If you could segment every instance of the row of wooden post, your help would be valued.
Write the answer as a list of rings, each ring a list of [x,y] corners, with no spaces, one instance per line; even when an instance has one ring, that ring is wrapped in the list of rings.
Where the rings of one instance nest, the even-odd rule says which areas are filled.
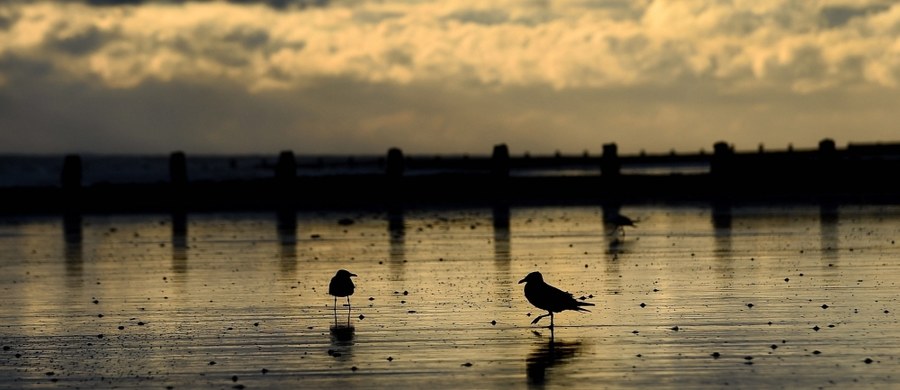
[[[70,189],[82,187],[82,163],[80,155],[66,155],[64,162],[61,177],[61,184],[63,188]],[[291,183],[297,178],[297,165],[295,156],[292,151],[282,151],[279,156],[275,168],[274,177],[278,183]],[[621,165],[616,143],[603,144],[600,166],[600,173],[606,177],[615,177],[620,175]],[[170,182],[173,186],[179,187],[186,186],[188,182],[187,167],[187,159],[184,152],[179,151],[171,153],[169,160]],[[490,165],[490,173],[497,177],[508,177],[510,172],[510,153],[506,144],[499,144],[494,146]],[[711,173],[715,175],[722,173],[727,170],[728,162],[734,152],[733,147],[725,142],[716,142],[714,146],[714,152],[711,165]],[[385,173],[389,178],[398,178],[403,176],[405,168],[404,157],[402,150],[398,148],[390,148],[387,154]],[[819,151],[823,157],[833,156],[836,151],[834,140],[824,139],[819,144]]]

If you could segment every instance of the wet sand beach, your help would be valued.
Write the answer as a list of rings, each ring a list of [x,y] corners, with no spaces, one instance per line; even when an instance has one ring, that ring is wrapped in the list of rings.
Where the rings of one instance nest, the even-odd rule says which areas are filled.
[[[900,206],[741,205],[725,210],[689,205],[624,205],[619,211],[638,222],[623,235],[603,225],[604,211],[600,206],[555,207],[445,208],[365,211],[18,216],[0,219],[0,345],[0,388],[578,388],[605,389],[662,388],[897,388],[900,384],[898,301],[900,294]],[[595,304],[589,313],[556,313],[552,339],[546,318],[536,326],[529,323],[543,312],[525,301],[520,280],[531,271],[541,271],[547,282]],[[350,310],[328,294],[328,281],[341,267],[357,274]]]

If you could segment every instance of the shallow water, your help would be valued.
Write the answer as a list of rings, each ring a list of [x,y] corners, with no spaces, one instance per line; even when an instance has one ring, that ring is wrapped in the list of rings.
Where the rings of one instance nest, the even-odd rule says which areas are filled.
[[[640,221],[623,235],[602,224],[604,211],[599,207],[559,207],[409,210],[388,212],[327,212],[160,215],[93,215],[58,217],[10,217],[0,220],[0,387],[5,388],[526,388],[798,388],[900,388],[898,301],[900,294],[900,206],[787,206],[714,209],[706,206],[624,206],[620,212]],[[517,281],[538,269],[547,282],[596,304],[590,313],[557,313],[552,338],[547,319],[533,326],[530,319],[543,313],[528,304]],[[351,311],[327,294],[328,280],[341,267],[358,274]]]

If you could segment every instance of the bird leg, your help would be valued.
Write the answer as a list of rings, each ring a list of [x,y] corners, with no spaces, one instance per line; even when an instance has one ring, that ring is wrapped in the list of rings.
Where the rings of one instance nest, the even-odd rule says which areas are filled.
[[[333,312],[335,324],[337,323],[336,305],[336,298],[337,298],[336,296],[334,297]]]
[[[552,323],[552,312],[548,312],[548,314],[546,314],[538,316],[530,323],[535,324],[539,321],[539,320],[548,316],[550,316],[551,317],[551,321]]]
[[[552,333],[554,328],[553,315],[553,311],[549,312],[551,320],[551,323],[549,327],[551,330],[551,335]]]
[[[347,318],[348,328],[350,323],[350,318],[351,310],[352,308],[350,304],[350,299],[348,295],[347,300],[347,302],[348,310]]]

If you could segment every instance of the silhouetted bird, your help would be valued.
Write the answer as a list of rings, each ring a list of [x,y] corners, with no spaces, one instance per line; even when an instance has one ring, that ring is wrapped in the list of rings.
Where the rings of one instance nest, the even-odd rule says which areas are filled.
[[[329,294],[334,296],[334,304],[336,310],[336,301],[338,297],[347,297],[347,306],[350,307],[350,297],[354,292],[355,287],[350,277],[358,276],[346,270],[340,269],[331,280],[329,286]]]
[[[625,233],[624,226],[636,227],[635,221],[628,217],[617,213],[610,216],[605,217],[604,220],[605,223],[612,226],[613,228],[612,232],[609,234],[613,234],[618,231],[621,231],[624,236]]]
[[[517,283],[525,283],[524,292],[526,299],[533,305],[538,308],[548,311],[548,314],[540,315],[533,320],[531,324],[535,324],[541,319],[549,315],[551,319],[550,327],[552,330],[554,325],[553,318],[553,313],[568,310],[590,312],[580,306],[594,306],[594,303],[583,302],[579,302],[570,293],[563,291],[544,282],[541,272],[534,271],[530,273],[523,279]]]

